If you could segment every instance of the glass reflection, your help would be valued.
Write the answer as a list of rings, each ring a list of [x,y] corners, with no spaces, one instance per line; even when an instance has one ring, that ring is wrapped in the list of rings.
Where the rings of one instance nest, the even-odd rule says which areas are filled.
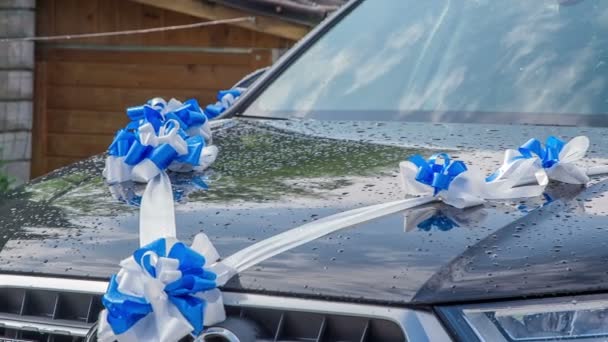
[[[366,0],[336,25],[278,77],[246,111],[246,115],[275,117],[333,119],[413,120],[443,122],[453,120],[492,123],[526,123],[541,122],[553,125],[564,123],[555,119],[556,114],[576,118],[584,125],[594,114],[606,126],[608,109],[608,83],[606,76],[608,61],[604,52],[608,46],[607,28],[608,4],[600,0],[573,1],[543,0],[490,1],[486,0],[434,0],[420,1]]]

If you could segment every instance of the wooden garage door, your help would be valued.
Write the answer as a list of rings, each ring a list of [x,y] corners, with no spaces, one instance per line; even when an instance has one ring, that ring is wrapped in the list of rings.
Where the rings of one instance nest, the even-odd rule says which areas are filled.
[[[290,46],[293,41],[231,25],[219,25],[192,29],[123,36],[65,40],[36,44],[36,58],[32,163],[32,176],[40,175],[59,167],[104,151],[110,142],[115,131],[126,123],[125,108],[143,103],[153,97],[197,98],[201,103],[213,102],[216,91],[229,87],[243,76],[256,69],[271,64],[273,52]],[[107,32],[196,23],[202,19],[125,0],[43,0],[36,3],[36,28],[38,36],[47,36],[99,32]]]
[[[202,104],[214,102],[217,90],[229,88],[243,76],[256,69],[271,63],[270,51],[243,50],[227,53],[190,51],[186,52],[132,51],[87,49],[39,48],[36,69],[36,109],[35,122],[38,129],[34,157],[33,177],[106,150],[115,132],[127,123],[125,108],[143,103],[152,97],[176,98],[182,100],[195,97]]]

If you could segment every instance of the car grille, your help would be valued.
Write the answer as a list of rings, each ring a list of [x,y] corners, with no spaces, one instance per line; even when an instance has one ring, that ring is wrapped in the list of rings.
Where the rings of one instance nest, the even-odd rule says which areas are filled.
[[[264,341],[406,341],[404,322],[414,319],[413,310],[393,309],[363,305],[234,293],[224,293],[224,300],[229,320],[238,320],[250,322],[256,326],[257,340]],[[30,341],[70,341],[77,342],[84,341],[87,333],[93,326],[102,308],[101,297],[105,283],[97,282],[94,288],[71,283],[65,279],[55,282],[45,288],[45,280],[34,277],[18,277],[28,278],[35,283],[24,286],[15,286],[2,281],[12,276],[0,276],[0,338]],[[438,323],[429,330],[442,329]],[[418,321],[417,330],[422,327]]]
[[[268,341],[358,341],[404,341],[405,337],[400,327],[396,324],[387,320],[331,314],[314,313],[288,310],[231,307],[227,305],[227,314],[231,317],[238,317],[252,321],[258,324],[261,328],[257,340]]]
[[[82,341],[90,328],[94,324],[101,309],[100,295],[72,292],[64,292],[19,288],[2,288],[0,292],[0,337],[22,340],[45,341]]]

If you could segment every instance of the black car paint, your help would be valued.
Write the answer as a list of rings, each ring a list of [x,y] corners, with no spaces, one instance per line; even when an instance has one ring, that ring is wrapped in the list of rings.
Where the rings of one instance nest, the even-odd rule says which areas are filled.
[[[522,201],[489,202],[483,206],[462,211],[439,204],[387,216],[340,231],[271,258],[233,278],[223,289],[230,290],[402,305],[449,303],[601,291],[608,290],[608,248],[608,180],[595,177],[587,188],[575,185],[551,184],[546,197]],[[177,206],[178,238],[188,241],[199,231],[206,232],[224,257],[258,241],[310,221],[346,210],[403,198],[398,181],[398,162],[415,153],[429,154],[440,149],[489,173],[499,165],[505,148],[518,146],[531,136],[542,138],[553,133],[567,139],[579,134],[587,134],[592,142],[587,164],[605,163],[608,158],[607,133],[605,128],[568,128],[528,126],[360,122],[281,121],[228,119],[216,130],[214,139],[221,152],[214,166],[203,174],[172,174]],[[57,171],[19,189],[0,204],[0,272],[84,278],[105,279],[118,270],[118,262],[138,247],[137,193],[141,193],[142,186],[127,184],[109,187],[102,180],[103,155]],[[457,223],[451,227],[412,225],[418,210],[435,210]],[[210,185],[208,190],[200,189],[201,179]]]

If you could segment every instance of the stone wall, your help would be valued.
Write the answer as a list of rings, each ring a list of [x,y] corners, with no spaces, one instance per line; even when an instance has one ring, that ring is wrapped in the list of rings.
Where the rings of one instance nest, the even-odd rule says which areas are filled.
[[[33,111],[33,80],[34,58],[34,42],[12,42],[8,43],[0,42],[0,160],[7,162],[3,171],[7,172],[19,182],[28,181],[30,174],[31,152],[31,135]],[[35,0],[0,0],[0,38],[10,38],[34,36],[35,32]]]

